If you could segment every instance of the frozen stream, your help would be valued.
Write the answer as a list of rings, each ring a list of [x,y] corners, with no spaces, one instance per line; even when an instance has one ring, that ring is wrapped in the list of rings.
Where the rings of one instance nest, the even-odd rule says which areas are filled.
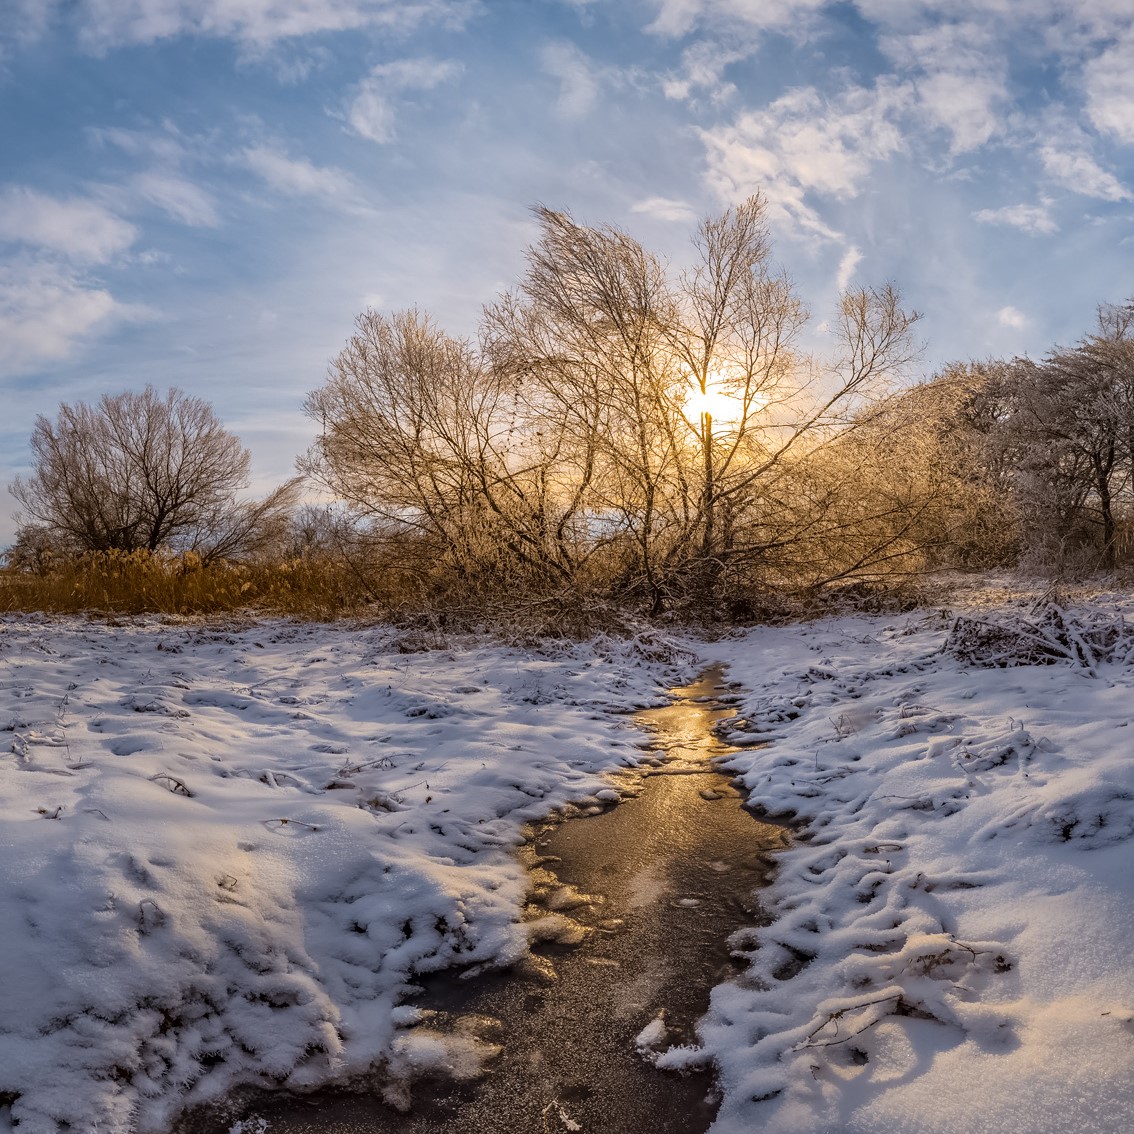
[[[542,826],[526,848],[534,884],[528,916],[563,915],[577,942],[541,942],[529,970],[504,972],[466,980],[447,974],[426,978],[418,1006],[435,1013],[428,1025],[500,1046],[484,1077],[463,1082],[441,1081],[413,1085],[411,1111],[400,1115],[373,1095],[328,1091],[309,1096],[251,1100],[242,1129],[280,1134],[348,1134],[431,1131],[521,1134],[542,1131],[618,1131],[622,1134],[706,1131],[716,1109],[710,1072],[676,1075],[656,1070],[635,1043],[646,1028],[656,1050],[694,1039],[693,1023],[706,1010],[711,987],[736,973],[725,942],[735,929],[759,919],[756,894],[772,865],[768,852],[786,845],[784,828],[760,822],[741,807],[741,796],[710,763],[733,750],[717,739],[712,726],[731,712],[720,669],[710,669],[689,687],[674,689],[672,705],[640,712],[635,720],[652,733],[658,763],[627,775],[619,786],[629,798],[600,814]],[[188,1124],[193,1134],[228,1130],[231,1117],[222,1125]]]

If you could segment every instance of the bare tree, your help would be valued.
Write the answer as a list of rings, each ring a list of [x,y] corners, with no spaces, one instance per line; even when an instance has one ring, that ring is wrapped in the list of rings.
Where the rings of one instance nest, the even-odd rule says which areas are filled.
[[[416,310],[388,318],[369,310],[357,319],[356,332],[331,366],[327,385],[309,396],[304,409],[321,427],[320,438],[300,463],[301,469],[377,522],[377,528],[397,538],[414,537],[419,552],[466,574],[517,570],[544,583],[567,580],[572,572],[571,548],[553,514],[558,481],[549,471],[557,459],[558,435],[522,427],[516,393],[470,344],[448,336]]]
[[[897,376],[916,354],[910,332],[919,315],[904,311],[893,287],[854,290],[843,297],[837,328],[844,356],[826,367],[802,355],[794,344],[809,315],[786,273],[772,265],[764,199],[759,195],[702,222],[694,237],[696,263],[675,279],[630,236],[614,228],[587,228],[565,214],[539,208],[543,237],[529,252],[529,266],[518,295],[488,312],[496,355],[510,359],[528,388],[542,389],[544,401],[557,407],[555,426],[581,442],[576,463],[585,471],[589,508],[618,521],[605,529],[625,533],[634,552],[628,578],[639,579],[656,608],[669,592],[690,586],[711,593],[721,572],[757,560],[785,540],[791,514],[769,507],[782,466],[794,452],[828,438],[841,410],[882,378]]]
[[[298,482],[289,482],[258,503],[238,502],[236,494],[247,485],[250,456],[237,437],[223,427],[209,404],[173,388],[163,395],[150,386],[143,391],[104,396],[97,405],[63,403],[54,422],[38,416],[31,439],[35,470],[31,478],[17,478],[10,489],[23,508],[23,523],[40,524],[82,551],[193,550],[205,558],[234,554],[256,544],[261,532],[289,508],[298,496]]]
[[[492,364],[518,392],[527,430],[555,449],[559,528],[587,533],[586,552],[605,559],[609,570],[631,588],[639,585],[657,599],[669,551],[680,540],[679,529],[688,492],[684,430],[673,399],[682,378],[667,346],[666,332],[673,319],[672,298],[662,265],[632,238],[613,228],[591,229],[577,224],[567,213],[536,209],[543,235],[528,255],[528,268],[519,291],[486,312],[485,338]]]
[[[1043,561],[1065,565],[1069,556],[1084,566],[1115,567],[1134,507],[1134,309],[1129,305],[1100,307],[1097,330],[1072,348],[1056,348],[1040,363],[1018,358],[1009,370],[1014,411],[1002,430],[1003,443],[1017,470],[1017,498],[1031,555]]]
[[[770,552],[793,538],[790,460],[831,438],[843,409],[872,384],[899,371],[912,356],[909,331],[918,315],[904,312],[892,287],[847,295],[838,322],[845,357],[827,366],[803,355],[795,345],[808,314],[787,276],[771,263],[764,200],[758,196],[703,222],[695,236],[696,262],[676,276],[625,231],[581,225],[566,213],[538,207],[539,235],[518,288],[486,309],[479,343],[451,339],[416,311],[386,317],[368,311],[306,407],[322,434],[300,467],[393,533],[413,534],[457,570],[557,588],[592,586],[644,597],[655,610],[682,593],[712,594],[724,572],[755,572]]]

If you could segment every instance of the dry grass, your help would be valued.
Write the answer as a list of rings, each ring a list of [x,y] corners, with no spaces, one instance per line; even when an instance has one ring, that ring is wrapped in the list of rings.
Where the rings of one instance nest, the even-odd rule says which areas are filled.
[[[378,618],[424,634],[472,631],[502,632],[516,640],[585,639],[600,634],[631,637],[649,623],[696,625],[707,631],[738,624],[794,621],[828,613],[906,609],[926,601],[909,580],[836,588],[814,593],[802,588],[740,589],[704,598],[686,597],[660,616],[647,616],[640,602],[612,596],[606,587],[566,588],[552,593],[510,573],[488,569],[473,577],[462,577],[419,547],[379,547],[358,555],[311,555],[280,563],[202,563],[193,556],[156,555],[145,552],[91,553],[53,563],[44,571],[0,570],[0,613],[17,612],[195,615],[258,613],[321,621],[354,617]]]
[[[0,573],[0,611],[89,612],[188,614],[204,614],[256,610],[309,619],[325,619],[355,614],[385,597],[374,592],[373,583],[361,578],[349,565],[329,559],[304,559],[282,564],[241,565],[228,563],[202,564],[189,557],[166,557],[140,553],[111,553],[89,554],[57,565],[43,575],[8,570]]]

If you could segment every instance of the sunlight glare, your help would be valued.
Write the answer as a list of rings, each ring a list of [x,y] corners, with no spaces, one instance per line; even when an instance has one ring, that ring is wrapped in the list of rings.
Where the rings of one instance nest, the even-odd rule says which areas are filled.
[[[705,414],[709,414],[714,422],[726,426],[734,426],[739,424],[744,416],[744,407],[742,398],[736,396],[725,387],[719,378],[711,377],[704,393],[695,379],[691,382],[690,390],[685,402],[685,411],[690,420],[696,420]]]

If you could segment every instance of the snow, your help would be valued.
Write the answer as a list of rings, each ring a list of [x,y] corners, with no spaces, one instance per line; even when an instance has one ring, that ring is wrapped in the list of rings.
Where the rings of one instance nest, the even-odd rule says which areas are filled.
[[[842,1132],[1041,1132],[1126,1130],[1134,1113],[1134,972],[1128,963],[1134,908],[1130,837],[1134,832],[1134,766],[1130,732],[1134,673],[1127,661],[1129,599],[1104,595],[1067,621],[1083,630],[1109,625],[1110,663],[1069,650],[1049,664],[997,667],[946,651],[953,619],[942,612],[894,618],[842,618],[787,628],[762,628],[710,649],[746,689],[732,736],[751,746],[729,760],[758,807],[805,821],[809,834],[781,857],[777,881],[763,899],[773,924],[740,933],[732,944],[751,962],[742,979],[714,989],[712,1009],[702,1028],[703,1050],[720,1066],[726,1099],[713,1131]],[[1028,647],[1043,635],[1046,613],[993,614],[992,623],[1025,627]]]
[[[652,1062],[656,1060],[657,1054],[655,1049],[664,1045],[668,1032],[663,1016],[657,1016],[650,1021],[638,1034],[635,1038],[635,1048],[643,1058]]]
[[[111,627],[81,620],[27,618],[0,623],[0,878],[0,1096],[22,1133],[159,1131],[186,1105],[221,1096],[239,1082],[301,1086],[362,1072],[381,1059],[394,1076],[441,1065],[467,1076],[488,1053],[472,1038],[439,1038],[402,1006],[416,975],[452,965],[503,964],[524,954],[530,934],[565,939],[572,926],[560,913],[527,925],[520,920],[527,878],[514,853],[527,821],[611,798],[607,771],[642,759],[641,734],[622,713],[659,695],[692,661],[660,640],[597,641],[582,647],[521,648],[467,641],[452,649],[430,648],[391,630],[262,623],[238,629],[146,621]]]
[[[711,662],[724,662],[739,699],[728,762],[758,810],[794,820],[799,832],[762,899],[771,923],[738,931],[731,943],[746,967],[715,991],[696,1046],[665,1047],[664,1022],[656,1019],[636,1039],[645,1056],[673,1071],[715,1060],[725,1097],[713,1134],[769,1129],[781,1134],[1121,1131],[1134,1115],[1134,869],[1134,742],[1129,598],[1103,594],[1057,617],[1010,602],[1000,613],[974,607],[958,636],[952,611],[841,618],[743,631],[719,641],[599,640],[578,647],[428,640],[387,629],[261,622],[240,627],[141,620],[111,627],[78,619],[6,618],[0,625],[0,1127],[25,1134],[161,1132],[184,1105],[222,1096],[239,1082],[301,1086],[357,1075],[378,1062],[394,1077],[436,1067],[470,1077],[496,1049],[479,1035],[437,1031],[407,1000],[418,975],[452,965],[497,965],[522,957],[531,939],[572,940],[575,893],[566,887],[541,919],[522,921],[526,876],[514,853],[526,823],[554,809],[585,814],[621,798],[610,772],[653,759],[627,713]],[[657,885],[647,870],[637,881],[644,901]]]

